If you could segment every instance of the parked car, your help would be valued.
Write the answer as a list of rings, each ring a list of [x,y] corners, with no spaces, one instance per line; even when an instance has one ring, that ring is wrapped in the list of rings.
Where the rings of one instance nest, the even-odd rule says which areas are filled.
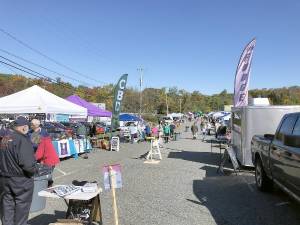
[[[62,124],[54,122],[46,122],[42,124],[42,126],[52,138],[57,138],[64,134],[65,134],[66,128]]]
[[[171,116],[163,116],[162,118],[165,123],[172,123],[173,121],[173,117]]]
[[[271,134],[266,134],[263,136],[256,135],[252,138],[251,145],[252,159],[255,166],[255,177],[257,188],[262,191],[268,191],[272,189],[273,183],[277,184],[282,189],[298,201],[300,203],[300,113],[292,113],[290,114],[286,114],[282,119],[276,131],[275,135]]]

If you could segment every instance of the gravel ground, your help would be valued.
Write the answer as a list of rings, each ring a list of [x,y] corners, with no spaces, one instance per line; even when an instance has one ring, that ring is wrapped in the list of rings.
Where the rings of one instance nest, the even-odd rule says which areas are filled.
[[[261,193],[256,190],[253,171],[241,171],[237,177],[233,172],[229,163],[227,176],[217,175],[217,166],[220,158],[217,147],[210,154],[210,144],[197,140],[191,140],[191,133],[183,133],[181,140],[168,143],[162,151],[163,159],[159,164],[144,164],[139,156],[147,152],[150,146],[146,143],[134,144],[122,144],[119,152],[110,152],[99,150],[89,154],[89,159],[81,159],[77,160],[71,159],[63,160],[54,173],[55,184],[68,184],[75,180],[81,180],[98,181],[103,188],[103,176],[101,170],[103,165],[118,163],[122,164],[123,188],[117,190],[117,200],[119,211],[119,222],[123,225],[201,225],[215,224],[224,225],[284,224],[300,224],[300,206],[283,193],[277,189],[272,193]],[[42,225],[47,224],[65,216],[66,207],[64,201],[47,199],[46,209],[38,213],[31,214],[29,224],[34,225]],[[101,195],[101,202],[104,225],[114,225],[112,217],[112,200],[110,192],[104,191]]]

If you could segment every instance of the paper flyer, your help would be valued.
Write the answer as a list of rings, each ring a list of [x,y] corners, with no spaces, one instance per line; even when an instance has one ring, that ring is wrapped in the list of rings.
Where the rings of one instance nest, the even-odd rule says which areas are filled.
[[[111,180],[114,180],[114,188],[121,188],[122,186],[121,168],[121,165],[119,164],[115,164],[117,165],[111,165],[105,166],[103,167],[104,185],[105,190],[110,190],[112,185],[111,184],[110,173],[112,177],[113,176],[114,179]],[[109,170],[109,169],[111,166],[111,174]]]

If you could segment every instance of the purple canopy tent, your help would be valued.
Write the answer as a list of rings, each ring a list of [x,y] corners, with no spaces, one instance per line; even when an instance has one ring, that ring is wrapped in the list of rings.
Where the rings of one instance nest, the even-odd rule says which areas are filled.
[[[65,99],[75,104],[83,107],[87,109],[88,113],[88,116],[101,117],[111,117],[112,115],[112,113],[108,111],[101,109],[92,104],[88,102],[76,95],[72,95],[68,97]]]

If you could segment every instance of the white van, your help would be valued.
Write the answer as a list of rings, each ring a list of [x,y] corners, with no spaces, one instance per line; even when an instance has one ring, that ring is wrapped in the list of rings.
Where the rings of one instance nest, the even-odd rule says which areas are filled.
[[[161,118],[164,120],[163,121],[167,123],[172,123],[173,121],[173,117],[171,116],[165,116]]]

